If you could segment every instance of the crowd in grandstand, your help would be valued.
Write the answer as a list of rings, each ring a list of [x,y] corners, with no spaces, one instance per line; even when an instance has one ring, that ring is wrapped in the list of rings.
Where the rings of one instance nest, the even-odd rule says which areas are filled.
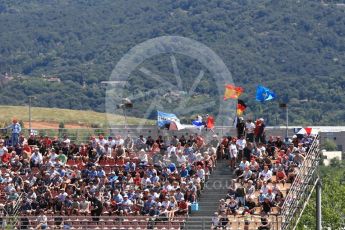
[[[255,123],[250,120],[244,122],[243,118],[239,118],[239,123],[237,124],[238,138],[230,137],[224,138],[220,143],[221,153],[227,155],[229,160],[229,167],[234,170],[234,178],[231,182],[227,196],[219,201],[219,207],[212,220],[212,229],[222,229],[229,225],[229,215],[238,215],[244,219],[244,229],[249,229],[251,215],[258,215],[261,220],[261,225],[257,228],[262,230],[271,229],[271,224],[268,220],[268,216],[272,214],[278,215],[284,202],[284,194],[288,193],[288,188],[284,189],[285,183],[292,183],[297,174],[299,169],[310,146],[313,141],[313,137],[309,136],[300,136],[294,135],[292,139],[283,139],[278,136],[276,137],[270,136],[266,142],[264,119],[258,119]],[[285,190],[283,194],[282,189]],[[274,207],[276,211],[273,211]]]
[[[38,216],[37,228],[47,229],[47,215],[57,216],[54,224],[58,226],[64,224],[60,216],[93,216],[93,221],[97,223],[100,215],[123,216],[145,215],[151,217],[151,226],[160,221],[173,221],[176,215],[187,215],[190,211],[190,205],[198,200],[206,180],[216,165],[217,159],[229,159],[229,170],[233,170],[234,176],[228,194],[220,202],[218,211],[213,221],[213,228],[224,228],[228,223],[227,215],[241,215],[254,214],[256,207],[261,207],[262,221],[261,229],[265,229],[266,217],[274,206],[280,208],[285,197],[276,184],[293,181],[311,140],[295,138],[289,143],[278,137],[271,137],[266,141],[264,120],[260,119],[254,123],[248,119],[245,123],[241,117],[237,125],[238,137],[212,135],[212,140],[207,140],[199,134],[187,136],[173,136],[169,139],[140,136],[136,138],[130,136],[122,137],[118,135],[105,137],[102,135],[90,137],[88,143],[76,144],[65,135],[61,138],[35,135],[24,136],[20,131],[15,120],[8,128],[12,128],[12,138],[0,139],[0,155],[1,165],[0,184],[2,193],[0,207],[2,216],[10,216],[16,214],[22,216],[19,225],[30,225],[25,217],[32,215]],[[255,195],[255,191],[260,191],[259,196]]]

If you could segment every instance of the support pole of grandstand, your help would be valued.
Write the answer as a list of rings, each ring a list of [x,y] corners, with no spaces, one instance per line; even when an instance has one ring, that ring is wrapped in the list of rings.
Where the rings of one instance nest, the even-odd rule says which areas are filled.
[[[288,106],[286,103],[286,138],[288,138],[288,127],[289,121],[288,110]]]
[[[321,199],[322,185],[321,180],[322,179],[318,178],[318,181],[316,185],[316,229],[318,230],[322,230],[322,221],[321,204]]]

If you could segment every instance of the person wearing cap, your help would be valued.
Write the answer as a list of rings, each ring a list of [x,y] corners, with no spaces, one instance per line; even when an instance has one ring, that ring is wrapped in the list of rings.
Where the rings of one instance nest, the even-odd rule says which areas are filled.
[[[22,129],[21,126],[16,118],[13,118],[12,123],[12,124],[4,128],[5,129],[11,129],[12,134],[11,135],[11,146],[16,146],[18,144],[19,138],[20,133]]]
[[[121,211],[126,215],[131,212],[131,208],[133,204],[131,200],[129,199],[127,194],[124,194],[123,199],[124,200],[120,203],[119,204],[119,209],[121,213]]]

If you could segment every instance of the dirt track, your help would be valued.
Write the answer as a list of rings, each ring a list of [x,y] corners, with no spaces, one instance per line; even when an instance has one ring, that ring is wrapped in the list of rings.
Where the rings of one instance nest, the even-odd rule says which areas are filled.
[[[55,122],[42,122],[33,121],[31,122],[32,126],[32,129],[57,129],[59,127],[59,123]],[[65,124],[65,128],[74,129],[82,128],[86,128],[89,127],[85,125],[71,124]],[[24,122],[24,124],[25,128],[29,128],[29,122]]]

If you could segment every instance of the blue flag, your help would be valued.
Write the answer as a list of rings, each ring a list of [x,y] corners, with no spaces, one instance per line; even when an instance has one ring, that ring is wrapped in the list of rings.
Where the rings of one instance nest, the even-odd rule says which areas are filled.
[[[198,115],[196,120],[193,120],[192,123],[195,127],[200,129],[205,126],[204,125],[204,124],[202,120],[202,117]]]
[[[180,121],[175,114],[160,112],[162,111],[157,111],[157,125],[160,127],[165,127],[172,122],[173,122],[177,125],[180,125]]]
[[[263,86],[259,85],[257,88],[256,95],[256,100],[262,102],[263,102],[275,99],[276,98],[276,94],[274,92],[267,88]]]

